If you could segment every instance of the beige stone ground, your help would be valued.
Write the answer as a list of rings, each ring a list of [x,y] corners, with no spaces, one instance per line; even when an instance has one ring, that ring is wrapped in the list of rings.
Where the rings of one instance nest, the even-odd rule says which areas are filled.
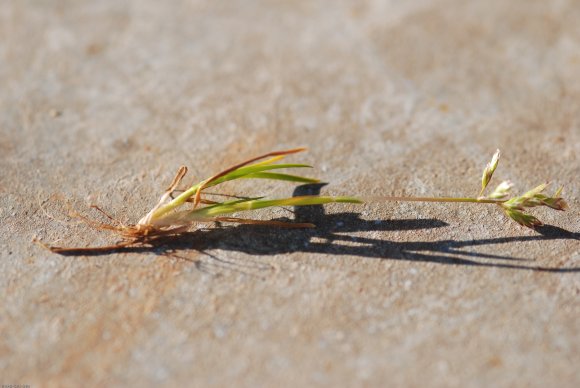
[[[41,1],[1,0],[0,11],[0,383],[39,386],[305,386],[576,387],[580,385],[580,199],[580,3],[576,1],[206,1]],[[312,173],[330,183],[320,193],[372,195],[476,195],[482,168],[498,146],[504,154],[495,179],[510,178],[521,192],[547,179],[563,186],[571,208],[566,214],[540,209],[535,213],[549,225],[536,232],[519,227],[491,206],[402,204],[336,205],[290,213],[281,209],[260,212],[263,219],[289,217],[317,222],[315,231],[284,231],[245,227],[205,230],[158,249],[87,257],[64,257],[49,253],[31,242],[34,237],[55,244],[85,246],[112,242],[111,237],[67,217],[66,203],[95,218],[88,206],[95,202],[125,222],[135,222],[156,200],[180,164],[190,165],[192,175],[200,179],[227,165],[266,151],[304,145],[311,149],[302,159],[317,166]],[[228,188],[252,194],[293,195],[293,185],[254,182]]]

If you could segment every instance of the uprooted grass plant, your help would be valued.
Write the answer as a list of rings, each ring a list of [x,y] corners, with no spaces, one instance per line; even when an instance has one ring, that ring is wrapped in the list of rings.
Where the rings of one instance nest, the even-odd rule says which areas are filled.
[[[510,197],[511,182],[507,181],[500,183],[489,195],[484,195],[486,189],[498,164],[500,155],[499,149],[483,171],[481,190],[477,197],[397,197],[361,198],[346,196],[302,196],[278,199],[267,199],[263,197],[241,198],[219,202],[204,197],[205,190],[225,182],[241,179],[264,179],[286,181],[297,183],[318,183],[317,179],[277,172],[281,169],[291,169],[312,167],[306,164],[286,163],[278,163],[285,157],[305,150],[304,147],[264,154],[233,166],[190,187],[177,196],[173,197],[187,172],[186,166],[180,167],[172,182],[161,196],[155,206],[134,225],[124,225],[107,215],[113,224],[98,223],[82,217],[88,223],[96,228],[111,231],[121,236],[122,240],[117,244],[111,246],[82,248],[48,247],[55,253],[106,251],[127,247],[150,244],[159,239],[184,233],[197,224],[217,222],[225,222],[264,225],[291,228],[313,228],[314,224],[261,220],[233,217],[234,213],[250,211],[271,207],[319,205],[331,203],[358,203],[382,201],[449,202],[461,202],[498,205],[511,219],[524,226],[533,228],[542,224],[537,218],[526,212],[530,207],[545,206],[558,210],[565,210],[567,206],[565,201],[560,197],[562,189],[558,189],[554,195],[548,196],[542,193],[549,184],[544,183],[520,196]]]

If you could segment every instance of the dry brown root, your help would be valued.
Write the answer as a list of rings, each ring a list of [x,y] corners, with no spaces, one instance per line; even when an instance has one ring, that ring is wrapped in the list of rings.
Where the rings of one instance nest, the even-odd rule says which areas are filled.
[[[85,222],[91,227],[100,230],[106,230],[119,235],[124,239],[119,242],[112,245],[93,247],[72,247],[50,246],[38,240],[33,241],[53,253],[68,255],[73,255],[94,254],[112,252],[129,248],[153,246],[151,245],[162,238],[178,236],[190,230],[193,225],[185,225],[176,227],[164,228],[156,228],[152,226],[135,225],[127,226],[116,226],[100,223],[89,219],[77,213],[76,216]],[[314,228],[316,225],[309,223],[295,223],[271,220],[258,220],[233,217],[214,217],[203,222],[221,222],[254,225],[301,229],[308,228]],[[102,212],[102,210],[95,205],[92,206]],[[110,217],[112,221],[117,222],[114,218]]]

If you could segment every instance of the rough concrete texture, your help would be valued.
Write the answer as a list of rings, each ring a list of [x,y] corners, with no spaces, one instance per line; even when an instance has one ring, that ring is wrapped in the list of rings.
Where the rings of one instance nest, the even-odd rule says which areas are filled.
[[[579,251],[580,101],[580,2],[576,1],[462,1],[458,0],[408,1],[38,1],[6,0],[0,1],[0,293],[0,383],[39,386],[310,386],[575,387],[580,386],[580,255]],[[160,248],[96,256],[64,257],[50,253],[30,241],[36,238],[51,244],[82,246],[112,243],[114,237],[67,216],[69,206],[92,218],[103,220],[89,205],[98,204],[123,222],[135,222],[152,206],[180,164],[190,165],[190,177],[203,178],[233,163],[266,151],[308,145],[310,153],[290,159],[315,164],[312,174],[330,183],[320,193],[373,195],[477,195],[482,168],[498,146],[504,153],[494,181],[510,178],[521,193],[546,179],[563,186],[571,209],[565,213],[540,209],[533,212],[549,225],[535,232],[516,225],[493,206],[399,203],[316,207],[293,213],[283,209],[260,211],[262,219],[288,217],[316,222],[317,230],[295,231],[247,227],[208,228]],[[305,191],[289,184],[254,181],[225,187],[227,193],[286,196]]]

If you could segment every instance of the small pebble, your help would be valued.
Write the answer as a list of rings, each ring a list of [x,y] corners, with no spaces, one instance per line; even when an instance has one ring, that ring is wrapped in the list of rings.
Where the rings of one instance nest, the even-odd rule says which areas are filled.
[[[62,111],[55,109],[51,109],[49,112],[50,117],[54,118],[62,116]]]

